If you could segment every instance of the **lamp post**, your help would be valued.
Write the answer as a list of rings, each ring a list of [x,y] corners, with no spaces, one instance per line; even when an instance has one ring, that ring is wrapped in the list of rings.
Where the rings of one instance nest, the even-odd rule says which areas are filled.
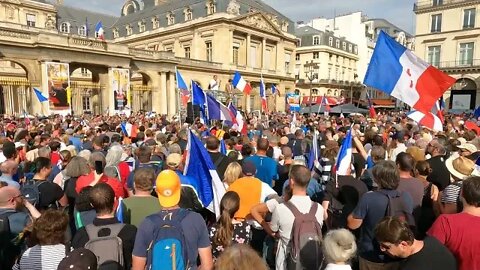
[[[312,106],[311,106],[313,87],[313,81],[315,78],[314,74],[315,70],[319,68],[318,64],[313,62],[313,60],[309,61],[311,62],[307,62],[304,66],[304,69],[306,77],[310,82],[310,86],[309,103],[310,103],[309,110],[309,114],[313,113],[312,112]]]

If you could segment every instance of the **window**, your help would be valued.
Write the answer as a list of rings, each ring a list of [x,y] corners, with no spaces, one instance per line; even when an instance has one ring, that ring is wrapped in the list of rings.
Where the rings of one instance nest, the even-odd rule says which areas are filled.
[[[145,32],[146,28],[146,26],[145,22],[141,21],[139,23],[138,21],[139,31],[140,33]]]
[[[212,43],[213,42],[209,41],[205,43],[206,45],[206,61],[207,61],[211,62],[213,58],[213,48]]]
[[[207,11],[207,15],[210,15],[215,13],[216,12],[216,8],[215,1],[213,0],[209,0],[211,1],[208,1],[206,5]]]
[[[78,31],[78,35],[81,36],[85,36],[87,35],[86,26],[84,25],[80,27],[79,27]]]
[[[475,21],[476,9],[474,8],[470,9],[468,9],[464,10],[463,25],[463,29],[474,28],[475,26]]]
[[[358,47],[356,46],[354,46],[354,53],[357,54],[358,54]]]
[[[313,55],[313,59],[319,59],[319,52],[314,52]]]
[[[83,111],[90,111],[91,109],[91,104],[90,102],[91,100],[89,95],[83,95],[82,98],[82,107]]]
[[[117,28],[114,28],[113,31],[113,36],[114,38],[118,38],[119,36],[119,32]]]
[[[347,48],[346,46],[346,42],[342,42],[342,48],[345,52]]]
[[[167,25],[173,25],[175,22],[175,17],[173,13],[171,12],[170,11],[167,15]]]
[[[60,28],[60,32],[65,33],[70,33],[70,24],[66,22],[65,22],[61,24]]]
[[[433,6],[438,6],[443,4],[443,0],[433,0]]]
[[[152,20],[152,28],[155,29],[159,28],[159,21],[157,17],[153,17]]]
[[[132,27],[130,26],[132,25],[127,25],[126,28],[127,35],[132,35],[133,31]]]
[[[88,76],[88,69],[86,68],[81,68],[80,71],[82,76],[84,77]]]
[[[440,58],[441,46],[429,46],[428,49],[428,54],[427,59],[428,63],[434,66],[438,67],[440,62]]]
[[[291,55],[287,53],[286,55],[285,53],[285,69],[286,73],[290,73],[290,67]]]
[[[296,54],[296,61],[300,61],[300,54]]]
[[[313,45],[319,45],[320,43],[320,38],[318,36],[314,36],[313,39]]]
[[[256,61],[257,57],[256,55],[257,49],[255,45],[252,45],[250,48],[250,53],[249,55],[250,59],[250,63],[251,67],[256,67]]]
[[[472,65],[473,63],[473,59],[474,43],[472,42],[468,42],[470,43],[462,43],[460,44],[459,53],[459,64],[462,65]]]
[[[264,68],[269,69],[270,69],[271,50],[270,48],[267,48],[264,53]]]
[[[329,37],[329,46],[333,46],[333,37]]]
[[[36,15],[32,14],[26,14],[26,16],[27,26],[31,27],[35,27],[36,23]]]
[[[431,32],[433,33],[437,32],[441,32],[442,14],[436,14],[431,16]]]
[[[186,8],[184,12],[185,16],[185,21],[189,21],[192,20],[193,16],[192,9],[190,8]]]
[[[233,63],[234,65],[238,65],[239,55],[239,47],[237,46],[233,46]]]
[[[340,41],[338,40],[336,40],[336,46],[335,44],[336,48],[340,48]]]
[[[348,50],[351,54],[352,50],[352,44],[349,44]]]
[[[190,59],[191,57],[191,48],[187,46],[188,47],[184,47],[184,52],[185,58],[186,58]]]

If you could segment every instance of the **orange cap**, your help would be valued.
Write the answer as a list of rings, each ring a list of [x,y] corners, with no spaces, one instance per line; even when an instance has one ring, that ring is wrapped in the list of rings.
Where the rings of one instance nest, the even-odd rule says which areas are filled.
[[[180,179],[176,172],[169,170],[164,170],[157,176],[156,183],[156,190],[161,207],[172,207],[178,205],[180,200],[181,188],[181,184]]]

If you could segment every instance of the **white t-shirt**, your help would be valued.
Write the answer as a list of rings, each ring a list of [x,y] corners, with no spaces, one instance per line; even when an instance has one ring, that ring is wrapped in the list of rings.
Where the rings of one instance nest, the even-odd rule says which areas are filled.
[[[219,90],[219,85],[217,81],[213,79],[212,79],[209,84],[210,91],[211,90]]]

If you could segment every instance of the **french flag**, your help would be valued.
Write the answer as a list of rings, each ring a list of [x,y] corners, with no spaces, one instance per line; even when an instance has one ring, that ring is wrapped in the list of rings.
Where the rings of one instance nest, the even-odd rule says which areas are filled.
[[[369,94],[367,90],[366,95],[368,103],[369,111],[371,119],[372,118],[376,118],[376,112],[374,106],[372,102]]]
[[[336,171],[336,175],[344,176],[346,175],[350,175],[351,173],[352,151],[352,140],[351,129],[350,129],[347,134],[340,148],[335,166],[334,171]]]
[[[236,71],[232,82],[233,86],[244,93],[244,94],[249,95],[252,89],[250,85],[245,81],[238,71]]]
[[[324,95],[322,98],[321,103],[319,107],[319,111],[321,107],[324,106],[325,106],[327,112],[330,112],[331,108],[329,104],[328,100],[325,94]]]
[[[103,25],[101,21],[100,21],[96,24],[95,28],[95,32],[97,36],[98,39],[99,37],[99,39],[104,41],[105,39]]]
[[[207,107],[208,119],[213,120],[221,120],[233,122],[232,116],[230,110],[224,105],[213,97],[209,95],[206,95]]]
[[[225,141],[226,140],[222,139],[220,141],[220,153],[224,155],[227,155],[227,151]]]
[[[444,101],[443,100],[443,96],[434,104],[436,105],[432,108],[431,112],[437,116],[440,120],[443,124],[444,123],[444,119],[443,112],[445,105]]]
[[[132,124],[131,124],[127,122],[122,122],[120,126],[122,131],[127,137],[131,137],[132,133],[132,128],[133,128]]]
[[[260,83],[260,93],[262,109],[264,112],[268,113],[268,106],[266,94],[265,84],[262,76]]]
[[[438,116],[431,112],[423,113],[424,112],[413,110],[415,111],[408,112],[407,117],[413,120],[419,124],[432,130],[439,131],[443,131],[443,123]]]
[[[273,95],[277,94],[276,93],[280,94],[276,86],[277,85],[272,84],[271,87],[272,96]]]
[[[49,100],[42,92],[42,91],[36,88],[33,88],[35,94],[39,102],[45,102]]]
[[[236,107],[230,102],[229,106],[228,107],[231,113],[233,119],[232,123],[234,128],[236,127],[236,130],[242,134],[246,135],[247,133],[247,126],[244,122],[243,117],[240,111],[238,111]]]
[[[431,109],[446,90],[454,84],[456,80],[437,69],[419,58],[406,48],[401,45],[385,33],[381,31],[364,80],[365,85],[378,89],[394,97],[410,106],[416,110],[427,112]]]
[[[198,105],[200,110],[201,118],[204,123],[207,123],[206,114],[206,95],[205,93],[200,87],[197,83],[192,80],[191,82],[192,88],[192,105]]]
[[[220,201],[226,191],[224,186],[206,149],[201,141],[190,130],[189,132],[188,143],[186,149],[186,159],[184,171],[184,175],[190,176],[198,182],[193,185],[196,189],[197,194],[204,207],[205,207],[215,214],[218,218],[220,215]]]
[[[190,94],[189,89],[182,76],[180,72],[176,68],[176,75],[177,89],[179,89],[180,96],[181,100],[183,106],[186,107],[188,102],[190,99]]]

